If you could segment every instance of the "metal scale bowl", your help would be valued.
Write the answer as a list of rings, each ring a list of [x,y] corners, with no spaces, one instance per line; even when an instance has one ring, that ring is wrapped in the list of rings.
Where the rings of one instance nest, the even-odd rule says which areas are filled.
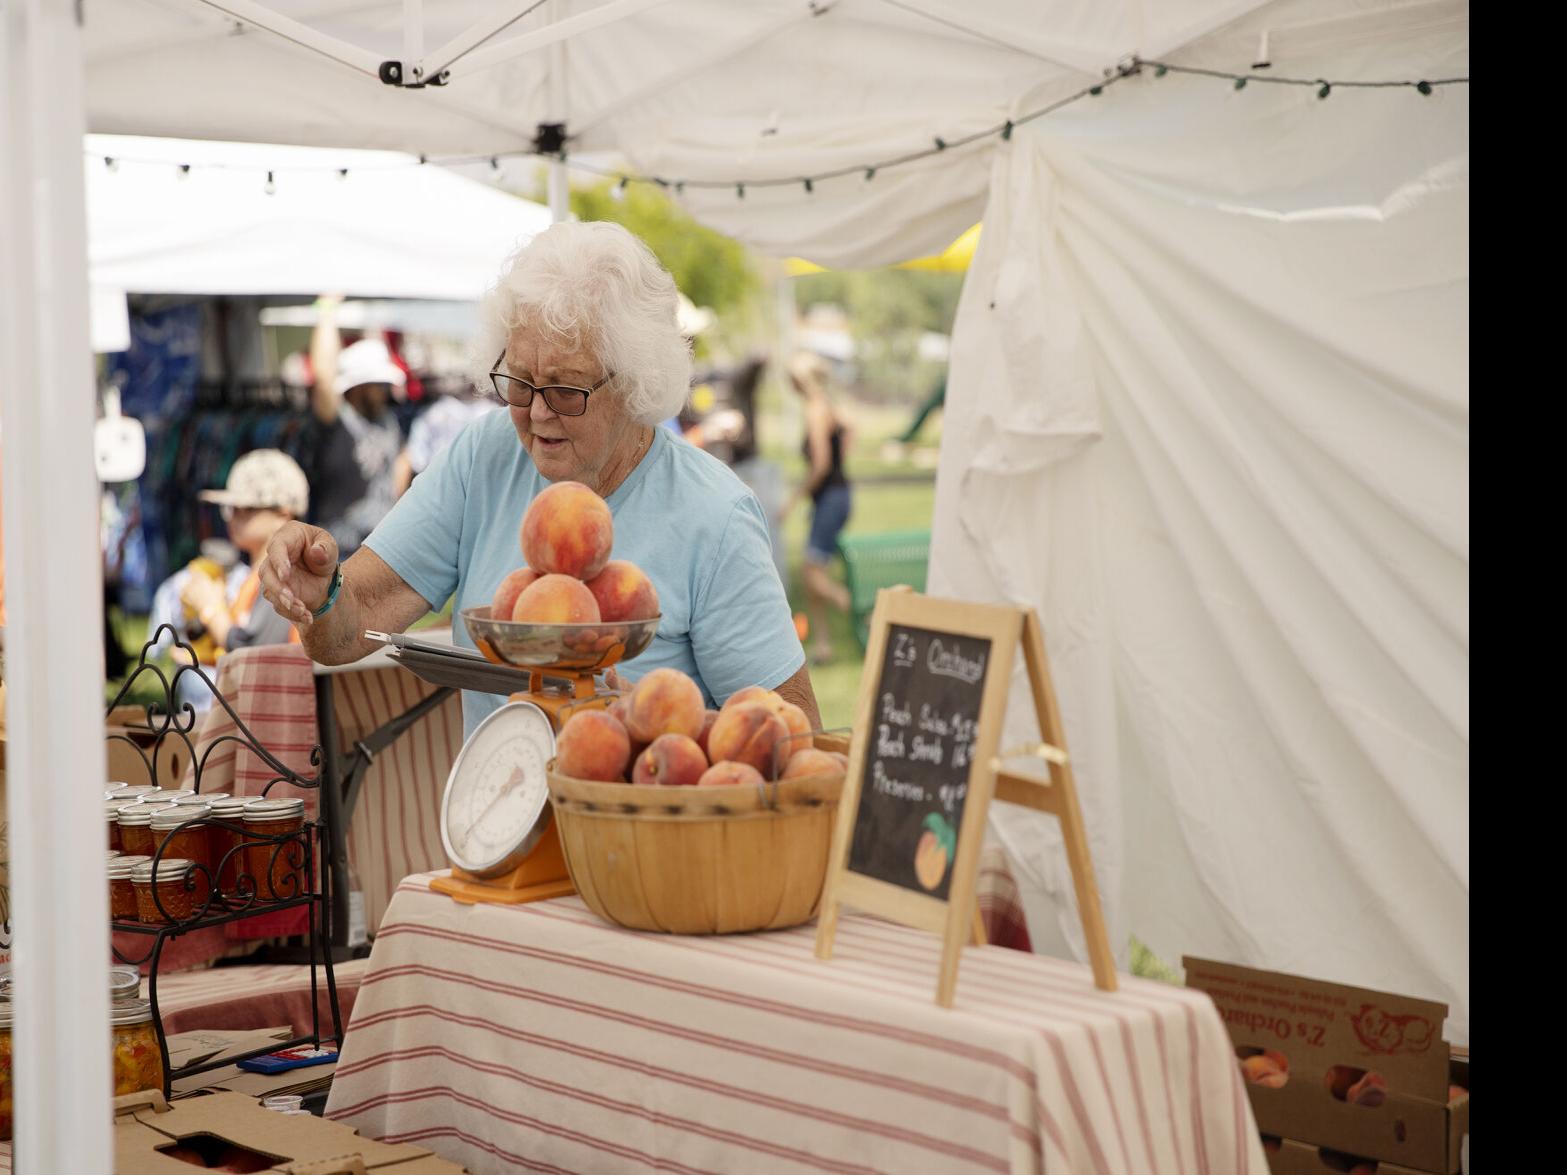
[[[464,609],[460,616],[478,650],[492,665],[527,671],[526,687],[511,694],[507,704],[487,717],[468,740],[454,763],[442,801],[440,834],[453,870],[449,878],[435,878],[431,887],[461,902],[521,903],[574,893],[550,807],[545,767],[554,754],[555,735],[576,711],[605,708],[619,695],[600,686],[594,675],[646,650],[658,628],[659,618],[632,622],[551,625],[492,620],[489,606]]]

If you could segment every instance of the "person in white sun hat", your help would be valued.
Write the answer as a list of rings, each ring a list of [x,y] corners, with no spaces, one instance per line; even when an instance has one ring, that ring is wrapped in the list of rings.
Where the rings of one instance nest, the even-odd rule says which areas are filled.
[[[337,296],[323,296],[317,303],[319,315],[310,350],[315,382],[311,399],[316,426],[310,439],[315,452],[310,478],[315,500],[315,522],[332,534],[344,556],[354,551],[386,515],[409,480],[403,435],[392,408],[393,395],[406,386],[406,376],[380,338],[364,338],[342,349],[336,319]]]
[[[220,505],[231,541],[243,554],[252,568],[230,601],[221,582],[204,575],[189,576],[181,590],[181,600],[197,617],[201,626],[219,648],[226,651],[263,644],[299,643],[299,636],[290,623],[261,601],[259,567],[268,544],[282,526],[309,513],[309,490],[304,472],[291,457],[277,449],[255,450],[240,457],[231,468],[224,489],[200,492],[199,499]]]

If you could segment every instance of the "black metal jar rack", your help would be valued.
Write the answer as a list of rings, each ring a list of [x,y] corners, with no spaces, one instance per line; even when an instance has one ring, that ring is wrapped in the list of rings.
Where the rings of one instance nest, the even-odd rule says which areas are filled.
[[[164,923],[111,920],[111,931],[144,936],[151,941],[146,952],[130,958],[117,947],[112,952],[122,964],[148,967],[148,995],[164,1073],[164,1094],[167,1098],[176,1080],[288,1048],[341,1043],[343,1032],[331,952],[331,834],[326,805],[321,803],[317,820],[306,820],[301,828],[267,836],[234,820],[198,816],[169,831],[153,855],[154,878],[170,842],[188,828],[220,828],[236,835],[238,841],[210,866],[200,863],[177,884],[178,906],[190,905],[190,913],[175,918],[163,903],[170,881],[155,882],[150,891]],[[219,1059],[170,1069],[168,1046],[158,999],[158,971],[164,944],[191,932],[300,907],[308,911],[311,1029],[310,1033]],[[162,697],[145,705],[147,746],[124,734],[109,735],[132,746],[146,767],[148,783],[162,788],[171,782],[158,779],[160,754],[168,738],[182,741],[189,756],[192,789],[201,794],[203,771],[213,753],[230,742],[250,749],[275,773],[261,791],[267,797],[279,786],[306,791],[320,790],[321,747],[314,747],[309,758],[317,773],[306,777],[290,769],[262,746],[201,668],[193,649],[167,624],[152,635],[108,710],[112,713],[144,674],[158,681]],[[218,736],[198,755],[195,708],[177,703],[179,683],[189,674],[201,680],[234,723],[237,733]],[[153,658],[166,633],[173,641],[178,666],[169,674]],[[320,978],[324,977],[331,1018],[330,1032],[323,1032],[319,1000]],[[259,878],[249,868],[250,850],[260,847],[267,863]],[[231,874],[233,883],[220,889],[218,881]]]

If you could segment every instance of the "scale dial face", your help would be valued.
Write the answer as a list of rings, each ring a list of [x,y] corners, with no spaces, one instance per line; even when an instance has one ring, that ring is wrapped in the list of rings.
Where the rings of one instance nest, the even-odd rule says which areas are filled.
[[[543,710],[529,702],[512,702],[491,714],[478,726],[457,757],[449,777],[442,804],[441,834],[446,854],[453,865],[480,877],[503,874],[518,865],[534,846],[548,818],[548,792],[545,765],[554,754],[554,731]]]

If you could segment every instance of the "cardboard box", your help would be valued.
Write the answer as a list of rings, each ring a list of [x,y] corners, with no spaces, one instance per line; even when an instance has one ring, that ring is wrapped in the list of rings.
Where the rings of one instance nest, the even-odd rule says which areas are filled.
[[[1469,1130],[1467,1096],[1448,1104],[1449,1083],[1469,1088],[1467,1054],[1456,1056],[1440,1035],[1448,1010],[1445,1004],[1188,957],[1183,960],[1188,986],[1211,996],[1241,1057],[1262,1050],[1280,1051],[1288,1060],[1288,1081],[1278,1089],[1248,1082],[1246,1086],[1259,1131],[1314,1147],[1324,1147],[1431,1175],[1447,1175],[1459,1171],[1462,1140]],[[1355,1105],[1334,1097],[1327,1085],[1328,1070],[1337,1064],[1382,1075],[1388,1094],[1380,1106]]]
[[[1270,1175],[1330,1175],[1334,1172],[1348,1172],[1353,1170],[1352,1157],[1288,1139],[1282,1139],[1278,1150],[1268,1150],[1266,1154]],[[1376,1162],[1374,1175],[1428,1175],[1414,1169],[1386,1162]]]
[[[155,733],[147,724],[145,708],[120,706],[109,713],[105,728],[107,764],[106,781],[120,781],[136,785],[156,784],[169,790],[184,787],[183,778],[191,759],[191,747],[195,742],[195,732],[190,732],[191,746],[171,729],[157,745]],[[156,758],[157,780],[150,778],[154,754]]]
[[[115,1101],[114,1147],[116,1175],[189,1175],[196,1167],[164,1153],[181,1146],[208,1152],[234,1146],[264,1156],[271,1164],[257,1170],[298,1175],[350,1175],[463,1175],[465,1169],[413,1145],[383,1143],[359,1136],[352,1127],[305,1114],[287,1115],[265,1110],[253,1099],[239,1094],[220,1092],[168,1104],[157,1091],[125,1095]]]

